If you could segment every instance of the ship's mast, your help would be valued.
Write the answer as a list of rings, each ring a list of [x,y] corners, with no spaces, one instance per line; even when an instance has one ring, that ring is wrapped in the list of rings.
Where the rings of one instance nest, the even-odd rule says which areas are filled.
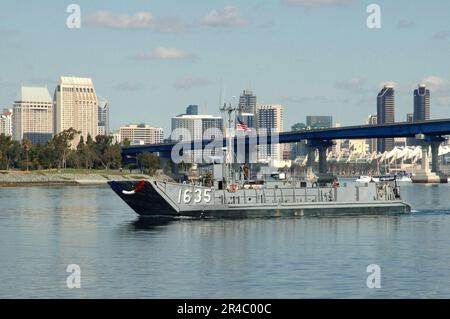
[[[227,163],[228,159],[230,158],[230,154],[235,153],[229,149],[233,146],[232,142],[235,134],[236,128],[236,112],[237,108],[230,103],[228,105],[224,103],[220,110],[222,112],[222,116],[224,120],[224,131],[226,135],[227,144],[225,149],[225,153],[223,161],[224,169],[226,173],[226,183],[230,182],[231,185],[233,182],[232,163]]]

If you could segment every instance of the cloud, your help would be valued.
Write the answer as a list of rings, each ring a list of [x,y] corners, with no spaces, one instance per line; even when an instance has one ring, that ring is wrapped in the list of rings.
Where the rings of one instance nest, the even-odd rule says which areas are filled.
[[[440,31],[436,33],[435,33],[432,38],[435,40],[446,40],[450,39],[450,31]]]
[[[153,15],[149,12],[137,12],[132,15],[121,13],[115,13],[108,11],[98,11],[88,15],[84,20],[83,23],[90,26],[102,27],[118,29],[138,29],[153,28]]]
[[[336,81],[335,86],[337,89],[353,91],[362,91],[364,90],[365,80],[363,79],[357,78],[353,78],[355,79]]]
[[[421,83],[425,84],[432,92],[437,93],[445,93],[450,94],[450,81],[433,75],[430,75],[422,80]]]
[[[164,33],[180,33],[188,30],[189,26],[185,25],[178,17],[163,17],[157,18],[153,17],[152,13],[143,11],[135,13],[131,15],[124,13],[116,13],[104,10],[92,13],[83,19],[83,24],[88,26],[99,27],[114,29],[146,29]]]
[[[430,75],[422,80],[421,83],[426,85],[430,89],[432,97],[437,103],[438,105],[445,106],[450,106],[450,81],[439,77],[434,75]]]
[[[291,6],[295,6],[316,7],[321,6],[336,5],[347,5],[351,4],[354,0],[282,0],[283,3]]]
[[[416,26],[415,22],[409,20],[403,19],[401,20],[400,20],[397,27],[399,28],[397,29],[407,29],[412,28]]]
[[[175,88],[180,89],[189,89],[197,87],[203,87],[212,84],[212,81],[205,77],[186,76],[175,81],[173,85]]]
[[[300,104],[311,103],[313,102],[318,103],[330,103],[336,100],[329,98],[331,97],[323,96],[281,96],[280,100],[286,103]]]
[[[390,86],[394,87],[394,89],[398,90],[400,86],[399,85],[398,83],[391,81],[382,81],[384,82],[380,82],[378,86],[379,89],[383,88],[385,86]]]
[[[117,91],[120,91],[133,92],[142,90],[145,87],[143,83],[139,82],[136,82],[129,81],[125,82],[119,83],[113,86],[113,89]]]
[[[198,58],[194,55],[187,53],[183,50],[171,47],[158,47],[148,53],[142,53],[136,56],[137,59],[142,60],[152,60],[156,59],[169,60],[186,60],[193,61]]]
[[[210,11],[207,15],[199,19],[199,23],[202,25],[214,27],[229,26],[244,26],[248,24],[247,19],[241,16],[239,8],[233,6],[227,5],[223,9]]]
[[[153,26],[154,24],[154,30],[161,33],[181,33],[189,31],[191,27],[183,22],[180,18],[176,17],[163,17],[161,18],[155,18],[154,21]]]

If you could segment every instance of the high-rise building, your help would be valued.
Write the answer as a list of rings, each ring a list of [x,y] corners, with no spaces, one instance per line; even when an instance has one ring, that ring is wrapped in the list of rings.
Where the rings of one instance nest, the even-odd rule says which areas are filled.
[[[308,152],[307,150],[307,146],[306,141],[299,141],[301,142],[292,143],[291,146],[291,158],[292,160],[296,160],[298,156],[299,157],[306,156]],[[291,131],[303,131],[307,129],[306,125],[303,123],[296,123],[291,127]]]
[[[394,87],[389,85],[385,85],[377,95],[377,124],[387,124],[395,122],[395,92]],[[394,146],[394,138],[384,138],[378,139],[377,146],[378,152],[383,152],[392,150]]]
[[[157,144],[164,142],[164,132],[162,128],[153,127],[149,125],[143,124],[130,124],[119,128],[120,138],[118,139],[122,142],[128,140],[131,145]]]
[[[256,108],[257,98],[253,93],[252,91],[248,90],[244,90],[239,100],[239,110],[243,113],[247,113],[256,114]]]
[[[54,133],[56,134],[71,128],[81,132],[81,136],[86,140],[89,134],[93,139],[97,136],[98,130],[98,99],[91,78],[71,77],[63,77],[59,79],[57,87],[54,94]],[[77,145],[79,140],[79,136],[73,141],[72,145]]]
[[[359,154],[366,154],[368,150],[368,146],[365,139],[360,139],[358,140],[350,140],[349,143],[350,143],[349,147],[350,151]]]
[[[198,115],[198,105],[189,105],[186,110],[186,114],[189,115]]]
[[[214,131],[218,130],[223,131],[223,122],[221,117],[217,117],[210,115],[188,115],[184,114],[172,118],[171,125],[172,134],[171,136],[171,140],[176,141],[186,141],[190,139],[191,141],[216,138]],[[202,162],[202,155],[206,156],[217,155],[212,153],[210,150],[203,154],[202,150],[196,150],[192,152],[186,152],[185,156],[188,160],[196,162]]]
[[[415,122],[422,121],[426,121],[430,120],[430,90],[425,87],[427,86],[423,84],[419,84],[417,89],[414,90],[414,106],[413,121]]]
[[[409,123],[413,123],[414,119],[414,114],[412,113],[407,113],[406,116],[406,122]],[[408,137],[406,141],[408,142],[406,142],[408,146],[412,146],[415,145],[416,141],[417,140],[413,137]],[[394,142],[395,144],[395,141]]]
[[[0,116],[0,135],[2,134],[8,136],[12,136],[12,118],[13,110],[11,109],[4,109]]]
[[[99,102],[98,109],[98,135],[108,135],[110,134],[109,115],[109,105],[108,101],[104,100],[100,100]]]
[[[333,127],[333,123],[332,116],[307,116],[306,119],[306,123],[307,127],[314,129],[318,129],[331,128]]]
[[[412,123],[414,118],[414,117],[413,113],[407,113],[406,116],[406,122],[408,123]]]
[[[19,91],[13,106],[12,127],[13,139],[19,141],[26,139],[30,140],[34,144],[41,144],[45,143],[53,137],[53,118],[52,114],[53,108],[53,102],[47,87],[36,87],[22,86]]]
[[[258,132],[261,133],[268,132],[266,133],[274,132],[278,133],[283,132],[284,127],[283,118],[283,106],[279,104],[271,104],[267,105],[256,105],[256,123]],[[258,160],[261,161],[281,161],[283,158],[283,154],[284,146],[281,144],[272,144],[268,145],[262,145],[258,146]]]
[[[375,138],[370,138],[372,139],[367,139],[366,143],[368,146],[368,151],[371,153],[377,152],[377,139]],[[377,125],[377,115],[371,115],[373,114],[369,115],[367,121],[366,119],[366,124],[369,125]]]

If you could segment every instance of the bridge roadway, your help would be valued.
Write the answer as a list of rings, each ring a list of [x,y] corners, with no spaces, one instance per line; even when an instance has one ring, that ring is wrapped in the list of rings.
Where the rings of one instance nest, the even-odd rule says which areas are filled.
[[[389,138],[400,137],[415,137],[419,134],[423,134],[426,142],[443,142],[442,136],[446,135],[450,135],[450,119],[440,119],[430,121],[410,123],[405,122],[390,124],[370,125],[352,126],[336,128],[312,130],[284,132],[280,133],[278,143],[293,143],[305,140],[313,147],[318,148],[320,153],[321,148],[326,147],[334,140],[345,139]],[[148,152],[153,153],[157,152],[164,153],[170,153],[172,149],[177,143],[165,143],[161,144],[132,146],[122,148],[122,156],[134,156],[141,153]],[[211,142],[209,139],[201,141],[187,142],[181,145],[186,148],[195,149],[203,148]],[[241,143],[248,145],[249,139],[235,139],[234,144],[237,145]],[[268,145],[272,143],[269,133],[267,139]],[[223,138],[223,146],[227,146],[227,139]],[[258,141],[266,138],[262,136],[258,136]]]

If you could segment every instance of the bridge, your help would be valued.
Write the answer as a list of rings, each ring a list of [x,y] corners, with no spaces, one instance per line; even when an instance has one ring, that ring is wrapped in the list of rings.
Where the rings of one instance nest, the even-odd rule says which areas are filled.
[[[267,144],[276,143],[293,143],[303,141],[307,141],[311,153],[319,150],[319,173],[326,173],[326,149],[333,144],[332,140],[352,139],[388,138],[403,137],[418,137],[423,145],[431,147],[432,163],[433,171],[438,171],[437,158],[439,144],[446,140],[442,137],[450,134],[450,119],[441,119],[414,123],[402,122],[390,124],[368,125],[364,125],[325,129],[284,132],[279,133],[278,139],[273,142],[270,133],[263,136],[257,135],[257,141],[267,140]],[[130,157],[144,152],[159,153],[166,157],[169,155],[172,149],[177,143],[169,143],[149,145],[144,145],[125,147],[122,150],[122,156]],[[180,145],[193,150],[203,148],[211,142],[211,140],[185,142]],[[243,143],[248,145],[250,140],[249,138],[242,139],[234,138],[233,145],[236,146]],[[222,145],[227,146],[227,139],[224,137]]]

